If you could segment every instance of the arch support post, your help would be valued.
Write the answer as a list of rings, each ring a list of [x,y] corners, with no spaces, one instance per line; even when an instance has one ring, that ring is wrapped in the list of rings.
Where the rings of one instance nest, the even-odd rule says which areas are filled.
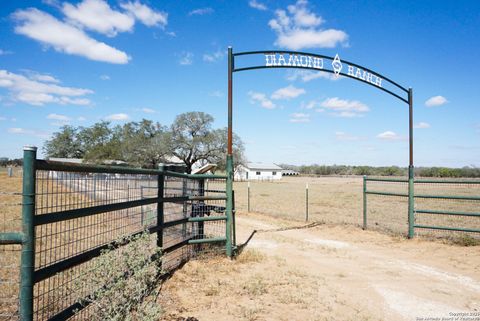
[[[414,226],[415,222],[414,203],[414,176],[413,153],[413,91],[410,87],[408,93],[409,115],[409,156],[408,179],[408,238],[411,239],[414,237]]]
[[[231,258],[233,254],[232,237],[232,231],[235,227],[233,224],[233,153],[233,143],[232,138],[233,134],[232,123],[232,93],[233,59],[232,47],[228,47],[228,120],[227,145],[226,168],[227,179],[226,180],[226,191],[227,195],[226,206],[226,255]]]

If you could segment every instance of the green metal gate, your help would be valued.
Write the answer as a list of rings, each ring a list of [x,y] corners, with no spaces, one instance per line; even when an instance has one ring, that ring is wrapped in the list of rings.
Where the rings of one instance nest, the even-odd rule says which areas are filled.
[[[87,306],[78,303],[78,297],[92,295],[83,289],[73,287],[74,281],[78,276],[88,272],[89,262],[109,247],[125,245],[115,242],[122,237],[138,235],[147,231],[154,243],[162,249],[162,270],[172,271],[200,251],[209,248],[205,243],[217,243],[230,256],[233,250],[233,212],[227,210],[227,176],[211,175],[191,175],[161,170],[152,170],[117,167],[83,165],[37,160],[35,147],[28,147],[24,149],[21,231],[15,232],[2,228],[0,232],[0,251],[2,267],[0,271],[0,293],[10,293],[9,297],[0,295],[0,319],[43,320],[88,319],[88,313],[95,313]],[[9,262],[8,271],[11,276],[21,274],[17,282],[7,282],[5,262]],[[15,250],[9,251],[3,249],[14,246]]]
[[[409,201],[408,186],[409,180],[405,178],[380,178],[363,176],[363,226],[365,230],[371,224],[372,218],[379,207],[384,206],[387,213],[383,218],[378,214],[373,224],[379,225],[394,224],[397,217],[402,218],[397,227],[390,228],[398,232],[398,226],[406,227],[409,237],[413,237],[414,233],[420,234],[441,232],[447,236],[447,232],[470,233],[476,237],[480,237],[480,181],[469,179],[456,180],[452,179],[415,179],[413,201],[414,215],[413,219],[409,219],[406,210]],[[373,203],[373,197],[383,197],[381,203]]]

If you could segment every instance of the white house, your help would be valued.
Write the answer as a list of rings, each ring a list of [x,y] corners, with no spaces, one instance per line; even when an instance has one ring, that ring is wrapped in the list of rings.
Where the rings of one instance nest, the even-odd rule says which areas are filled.
[[[248,162],[246,166],[242,165],[237,166],[236,171],[235,169],[234,179],[238,181],[249,180],[276,180],[282,178],[282,168],[274,164],[264,163],[252,163]]]

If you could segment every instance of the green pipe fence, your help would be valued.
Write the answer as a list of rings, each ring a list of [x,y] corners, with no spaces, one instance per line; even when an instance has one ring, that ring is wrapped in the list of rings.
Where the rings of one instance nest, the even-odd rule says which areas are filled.
[[[378,214],[378,207],[387,205],[389,214],[380,221],[386,222],[396,213],[400,207],[401,200],[408,200],[407,227],[407,237],[412,238],[422,230],[427,230],[431,233],[435,231],[467,233],[472,233],[473,237],[480,237],[480,180],[439,179],[387,178],[370,177],[364,176],[363,181],[363,228],[366,229],[371,214]],[[381,196],[389,198],[389,202],[373,203],[369,201],[367,206],[367,197]],[[375,225],[380,224],[376,221]],[[393,199],[401,199],[396,201]]]
[[[7,224],[0,225],[0,253],[2,264],[0,268],[0,319],[45,320],[88,319],[95,307],[79,303],[78,298],[93,296],[90,290],[75,287],[74,280],[80,275],[88,274],[91,261],[105,250],[126,245],[125,241],[117,242],[122,238],[148,232],[152,242],[162,249],[161,271],[172,271],[197,253],[207,250],[223,250],[230,258],[234,252],[234,204],[231,185],[232,178],[220,175],[192,175],[163,170],[138,169],[109,166],[98,166],[36,160],[36,147],[25,147],[24,152],[21,231],[10,230]],[[19,283],[3,282],[6,272],[20,274]],[[216,247],[202,245],[212,243],[221,245]],[[16,251],[7,250],[15,245]],[[12,261],[11,265],[3,264]]]

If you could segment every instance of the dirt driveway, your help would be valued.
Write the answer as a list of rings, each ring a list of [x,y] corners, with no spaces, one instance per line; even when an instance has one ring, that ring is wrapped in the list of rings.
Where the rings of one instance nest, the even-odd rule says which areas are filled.
[[[305,229],[280,229],[291,227],[292,223],[258,215],[240,214],[237,218],[238,244],[245,242],[254,230],[258,230],[250,240],[237,260],[231,261],[222,257],[191,261],[164,284],[160,300],[165,310],[165,320],[186,320],[189,316],[202,321],[217,320],[430,320],[480,320],[480,246],[464,247],[419,240],[409,240],[360,229],[352,226],[337,226],[321,225]]]

